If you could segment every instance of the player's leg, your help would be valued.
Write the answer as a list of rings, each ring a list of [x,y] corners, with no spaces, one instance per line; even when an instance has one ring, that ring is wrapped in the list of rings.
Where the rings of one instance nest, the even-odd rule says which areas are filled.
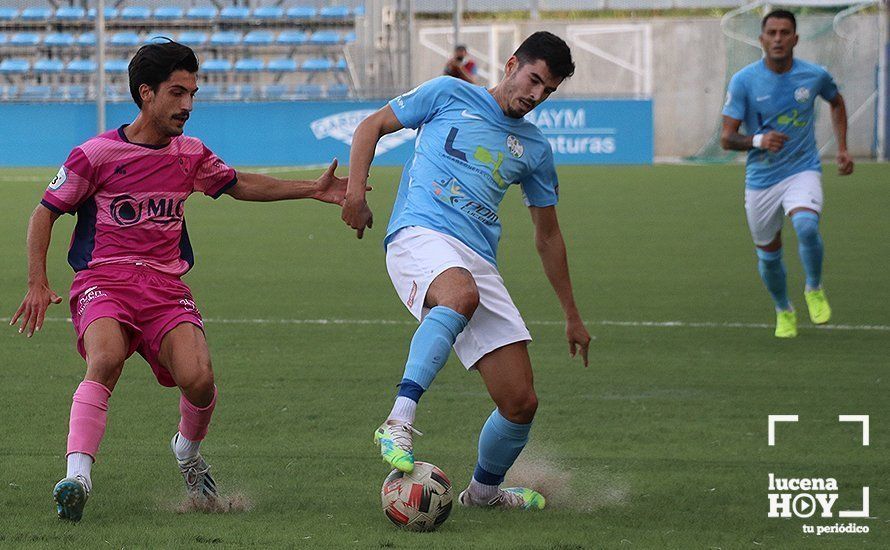
[[[533,384],[533,376],[526,341],[519,341],[499,348],[487,354],[478,361],[476,365],[496,406],[482,428],[479,439],[477,464],[468,489],[460,495],[459,502],[466,506],[498,506],[510,508],[535,509],[544,508],[544,497],[535,491],[525,488],[499,489],[505,476],[527,443],[531,426],[538,404]]]
[[[189,496],[201,498],[213,498],[217,496],[216,484],[209,472],[210,468],[199,452],[200,445],[207,433],[216,401],[217,394],[209,351],[203,331],[192,322],[181,322],[162,337],[158,353],[158,362],[169,371],[180,392],[180,409],[181,417],[178,430],[171,442],[171,446],[185,480]]]
[[[830,320],[831,311],[822,286],[822,269],[824,253],[823,241],[819,229],[820,216],[823,202],[823,195],[821,185],[821,175],[813,170],[795,175],[793,183],[784,200],[784,206],[791,220],[798,238],[798,251],[806,276],[805,297],[812,323],[823,324]]]
[[[67,475],[55,486],[54,493],[59,517],[75,521],[81,519],[84,506],[92,488],[91,469],[106,428],[109,397],[121,374],[124,362],[130,351],[130,335],[126,327],[113,318],[99,318],[89,324],[83,336],[83,343],[87,365],[86,376],[75,392],[72,400],[67,447]]]
[[[429,310],[422,320],[412,339],[403,375],[395,402],[388,418],[375,433],[375,440],[381,447],[381,456],[393,467],[406,472],[412,471],[414,462],[413,454],[412,435],[417,432],[413,427],[417,403],[447,361],[456,338],[466,326],[478,304],[479,297],[475,282],[469,271],[459,267],[451,267],[439,274],[429,286],[424,298],[424,304]]]

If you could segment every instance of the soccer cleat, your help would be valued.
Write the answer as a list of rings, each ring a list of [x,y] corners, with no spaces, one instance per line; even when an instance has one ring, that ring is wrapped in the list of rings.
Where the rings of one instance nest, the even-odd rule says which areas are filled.
[[[218,495],[216,484],[210,473],[210,467],[199,453],[195,456],[185,460],[180,460],[176,458],[175,451],[176,441],[179,435],[178,432],[171,441],[171,450],[174,450],[174,456],[185,481],[188,495],[194,499],[203,500],[217,499]]]
[[[63,478],[56,484],[53,491],[53,497],[57,506],[57,513],[59,518],[76,522],[82,518],[83,510],[90,493],[85,480],[82,476]]]
[[[546,500],[543,495],[531,489],[519,487],[498,489],[498,494],[487,501],[483,500],[479,501],[474,499],[468,489],[460,493],[458,501],[463,507],[498,507],[506,509],[539,510],[545,508]]]
[[[831,309],[827,301],[824,290],[820,289],[810,291],[805,291],[805,300],[807,304],[811,321],[815,324],[825,324],[830,320],[831,314]]]
[[[380,452],[384,462],[388,463],[393,468],[406,473],[411,473],[414,468],[414,461],[412,435],[424,435],[408,423],[394,423],[385,422],[374,432],[374,443],[380,446]]]
[[[797,336],[797,324],[796,315],[793,310],[789,311],[781,310],[777,312],[775,337],[780,338],[793,338]]]

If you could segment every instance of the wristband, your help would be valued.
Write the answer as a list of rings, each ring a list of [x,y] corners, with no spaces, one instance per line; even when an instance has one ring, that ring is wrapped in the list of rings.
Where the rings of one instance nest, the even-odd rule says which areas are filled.
[[[752,144],[754,148],[761,149],[762,143],[764,136],[763,134],[757,134],[755,135],[754,135],[752,140]]]

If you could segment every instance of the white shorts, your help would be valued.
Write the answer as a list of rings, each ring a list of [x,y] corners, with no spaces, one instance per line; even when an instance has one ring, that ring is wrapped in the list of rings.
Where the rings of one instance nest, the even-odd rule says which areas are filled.
[[[456,238],[423,227],[411,226],[399,230],[388,244],[386,254],[387,269],[399,297],[413,315],[420,321],[430,309],[424,306],[425,296],[430,285],[435,278],[449,268],[460,267],[470,272],[476,283],[479,294],[479,304],[466,327],[458,336],[453,347],[462,364],[469,370],[485,355],[501,347],[515,342],[532,340],[530,334],[519,312],[506,289],[503,280],[494,266]]]
[[[823,193],[821,183],[821,173],[817,171],[805,171],[793,175],[770,187],[763,189],[745,189],[745,206],[748,223],[755,246],[765,246],[772,242],[782,227],[785,214],[797,208],[805,208],[821,214],[823,205]]]

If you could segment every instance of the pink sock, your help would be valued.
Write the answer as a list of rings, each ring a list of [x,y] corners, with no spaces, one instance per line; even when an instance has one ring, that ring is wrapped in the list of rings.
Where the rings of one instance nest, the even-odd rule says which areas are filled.
[[[181,420],[179,426],[179,433],[188,440],[195,442],[202,441],[206,436],[217,397],[217,389],[214,385],[214,393],[210,404],[203,408],[197,407],[187,400],[185,396],[181,394],[180,404]]]
[[[85,380],[78,387],[73,396],[69,425],[69,432],[67,444],[67,455],[76,452],[87,454],[95,460],[98,449],[106,428],[107,419],[108,401],[112,391],[99,382]]]

